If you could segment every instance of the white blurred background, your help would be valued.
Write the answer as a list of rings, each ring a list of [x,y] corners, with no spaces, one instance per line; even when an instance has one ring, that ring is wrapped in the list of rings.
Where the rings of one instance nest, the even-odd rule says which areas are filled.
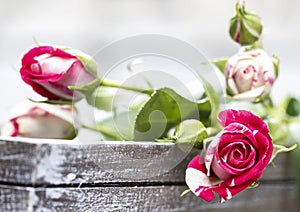
[[[16,103],[23,100],[33,93],[30,87],[24,84],[20,79],[19,73],[15,69],[19,68],[22,55],[34,46],[33,38],[36,38],[39,42],[65,45],[75,47],[93,55],[100,49],[111,42],[130,36],[148,33],[153,33],[172,36],[190,43],[199,50],[208,58],[212,58],[232,55],[237,51],[238,45],[231,41],[228,32],[229,19],[233,15],[235,0],[188,0],[74,0],[28,0],[24,1],[14,0],[0,0],[0,96],[1,100],[0,109],[0,123],[5,122],[9,117],[9,108]],[[280,75],[274,87],[272,95],[279,99],[288,93],[299,96],[300,92],[300,61],[299,57],[300,41],[300,1],[294,0],[248,0],[245,7],[259,14],[262,18],[265,27],[263,42],[265,48],[270,55],[275,54],[281,58]]]

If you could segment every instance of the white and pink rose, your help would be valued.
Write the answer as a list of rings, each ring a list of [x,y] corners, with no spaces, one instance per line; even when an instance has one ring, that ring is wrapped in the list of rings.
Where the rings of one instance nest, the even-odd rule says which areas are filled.
[[[228,200],[241,191],[247,188],[257,181],[262,175],[272,156],[273,146],[272,140],[269,134],[269,130],[266,124],[262,119],[248,111],[242,110],[237,111],[232,109],[223,111],[219,114],[218,121],[224,128],[217,136],[213,137],[204,149],[202,154],[193,158],[189,164],[186,171],[186,183],[194,194],[207,201],[212,201],[214,198],[214,191],[218,194],[221,202]]]
[[[7,123],[2,126],[1,131],[1,136],[21,137],[38,138],[67,139],[71,139],[75,137],[76,115],[74,111],[71,107],[63,105],[53,105],[42,103],[25,102],[16,106],[13,111],[13,116]]]
[[[273,58],[268,56],[266,52],[260,49],[248,50],[242,48],[238,53],[229,58],[226,64],[224,72],[226,80],[227,88],[227,93],[235,99],[243,99],[254,100],[264,95],[269,94],[274,83],[276,79],[276,72],[273,61]]]

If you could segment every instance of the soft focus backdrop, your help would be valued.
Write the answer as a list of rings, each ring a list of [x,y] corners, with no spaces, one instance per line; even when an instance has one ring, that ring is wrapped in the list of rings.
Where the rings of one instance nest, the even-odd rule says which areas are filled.
[[[228,56],[236,52],[238,45],[231,41],[228,32],[229,17],[233,16],[235,0],[222,1],[218,0],[112,0],[28,0],[24,1],[14,0],[0,0],[0,96],[1,100],[0,109],[0,124],[9,118],[8,113],[10,107],[33,93],[30,87],[21,82],[19,74],[16,70],[20,67],[20,61],[23,54],[34,46],[33,37],[42,43],[62,44],[78,48],[92,55],[109,43],[129,36],[148,33],[154,33],[172,36],[192,44],[208,58]],[[281,59],[279,79],[276,83],[272,93],[278,100],[288,93],[300,96],[300,65],[299,55],[300,43],[300,1],[294,0],[248,0],[245,7],[256,12],[262,17],[265,28],[264,33],[263,44],[268,53],[278,55]]]

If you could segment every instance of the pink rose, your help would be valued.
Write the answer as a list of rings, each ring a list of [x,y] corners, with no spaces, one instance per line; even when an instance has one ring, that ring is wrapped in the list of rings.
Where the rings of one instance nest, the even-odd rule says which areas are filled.
[[[275,70],[272,58],[267,55],[263,50],[258,50],[258,49],[246,51],[243,47],[240,52],[228,59],[227,63],[225,67],[225,73],[227,88],[229,95],[236,99],[254,99],[270,92],[272,86],[276,78]]]
[[[34,91],[50,100],[79,100],[84,96],[76,91],[70,90],[67,86],[78,86],[86,84],[96,79],[96,74],[86,68],[78,56],[73,53],[76,52],[71,49],[64,50],[50,46],[41,46],[34,48],[25,54],[22,60],[22,66],[20,71],[22,79],[33,88]]]
[[[20,137],[41,138],[70,139],[75,138],[75,131],[73,113],[74,112],[71,107],[62,105],[54,105],[39,103],[26,102],[15,107],[13,119],[12,117],[9,122],[4,125],[1,130],[1,135],[4,136]]]
[[[194,157],[187,167],[186,174],[186,182],[192,192],[204,200],[209,201],[214,199],[214,192],[218,193],[221,203],[229,199],[255,182],[261,177],[272,156],[273,146],[268,127],[262,119],[247,111],[225,110],[220,113],[218,121],[224,128],[217,136],[213,137],[207,147],[204,148],[203,155]]]

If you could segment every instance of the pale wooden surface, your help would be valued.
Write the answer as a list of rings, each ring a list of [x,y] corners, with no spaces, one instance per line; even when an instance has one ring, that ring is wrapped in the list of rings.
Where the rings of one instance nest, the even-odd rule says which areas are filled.
[[[275,161],[275,166],[269,166],[260,182],[260,187],[253,189],[248,189],[224,204],[215,203],[207,203],[190,193],[183,197],[179,196],[186,188],[184,181],[185,168],[189,159],[184,160],[170,171],[169,167],[175,166],[173,162],[186,155],[174,145],[149,142],[138,143],[114,142],[83,146],[67,141],[12,139],[0,137],[0,211],[131,211],[229,211],[300,211],[296,192],[294,168],[288,154],[281,154]]]
[[[299,212],[299,202],[296,197],[295,192],[294,185],[290,183],[280,183],[278,184],[261,184],[257,189],[248,189],[236,196],[231,200],[221,204],[215,202],[211,203],[207,203],[190,193],[183,197],[180,197],[181,192],[185,189],[185,186],[148,186],[126,187],[105,187],[57,188],[37,188],[34,190],[31,188],[1,185],[0,188],[0,211],[9,211],[12,209],[19,211],[198,211],[247,212]]]
[[[86,145],[50,143],[32,143],[12,141],[7,141],[0,138],[0,162],[5,169],[0,170],[0,181],[5,182],[39,185],[50,184],[90,183],[117,182],[182,182],[184,178],[184,169],[188,163],[188,159],[181,161],[187,153],[183,152],[172,144],[164,144],[151,142],[135,143],[118,142],[104,143],[97,145]]]
[[[32,143],[24,142],[19,142],[15,138],[13,142],[0,138],[0,164],[5,169],[0,169],[0,181],[21,184],[31,184],[35,185],[46,184],[63,184],[115,182],[182,182],[184,179],[184,170],[191,156],[188,157],[175,167],[174,167],[186,154],[172,144],[166,144],[150,142],[137,143],[115,142],[111,142],[101,143],[97,145],[84,145],[57,143],[42,143],[38,140]],[[270,165],[264,175],[264,179],[284,179],[294,178],[294,168],[290,164],[291,160],[289,159],[288,154],[280,154],[274,164],[275,166]],[[169,171],[166,167],[174,169]]]

